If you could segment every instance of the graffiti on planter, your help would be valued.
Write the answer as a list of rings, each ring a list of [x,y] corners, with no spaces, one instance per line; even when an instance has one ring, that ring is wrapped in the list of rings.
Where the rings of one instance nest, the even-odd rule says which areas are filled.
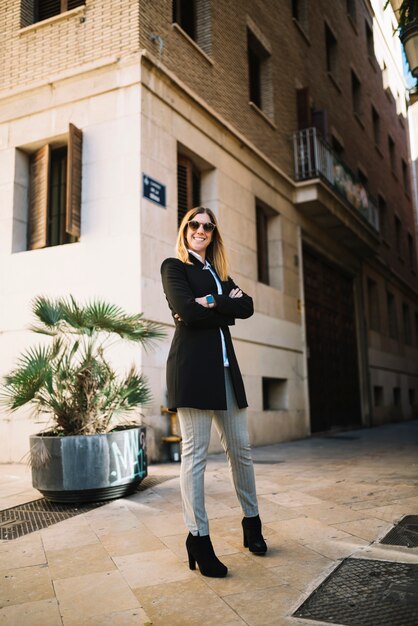
[[[141,432],[139,438],[136,430],[127,430],[122,433],[123,435],[122,441],[117,442],[113,441],[111,447],[110,466],[110,482],[112,486],[125,483],[129,480],[137,478],[141,479],[146,476],[145,437],[144,431]]]

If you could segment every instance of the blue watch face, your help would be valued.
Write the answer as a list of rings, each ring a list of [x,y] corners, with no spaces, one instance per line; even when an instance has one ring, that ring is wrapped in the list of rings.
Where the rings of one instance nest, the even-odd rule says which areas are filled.
[[[212,295],[208,295],[206,298],[208,304],[213,304],[215,301],[213,296]]]

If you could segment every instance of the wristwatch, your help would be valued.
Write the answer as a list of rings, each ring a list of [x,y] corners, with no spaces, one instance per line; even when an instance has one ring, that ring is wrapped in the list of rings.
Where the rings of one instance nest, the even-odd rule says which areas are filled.
[[[210,294],[206,296],[206,301],[210,309],[211,308],[215,305],[215,300],[213,296],[213,295]]]

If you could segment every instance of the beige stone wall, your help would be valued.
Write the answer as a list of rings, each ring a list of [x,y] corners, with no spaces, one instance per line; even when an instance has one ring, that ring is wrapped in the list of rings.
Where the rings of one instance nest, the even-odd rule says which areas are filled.
[[[249,424],[251,440],[254,445],[306,436],[309,430],[306,393],[305,352],[300,301],[301,297],[299,268],[295,266],[294,258],[299,254],[300,230],[291,200],[292,194],[288,179],[248,150],[243,150],[239,137],[218,118],[208,112],[184,92],[182,85],[157,68],[152,62],[145,59],[142,72],[141,160],[143,171],[167,186],[167,208],[163,209],[144,199],[141,204],[142,262],[143,289],[142,294],[144,315],[165,323],[168,335],[163,349],[147,354],[145,370],[162,405],[166,403],[165,362],[173,330],[171,318],[162,290],[159,269],[164,257],[173,256],[177,229],[177,153],[184,150],[202,165],[202,203],[212,208],[218,216],[231,261],[231,274],[236,282],[254,298],[255,314],[250,320],[238,320],[232,332],[236,351],[245,382],[249,404]],[[266,286],[257,281],[255,205],[258,198],[276,212],[277,228],[273,229],[272,247],[275,252],[280,286]],[[288,406],[286,410],[264,411],[262,400],[262,377],[287,379]],[[154,407],[146,412],[146,417],[163,430],[168,418],[156,419]],[[211,444],[211,451],[219,450],[219,440],[214,433]]]
[[[0,311],[0,378],[12,368],[20,352],[41,341],[40,336],[25,331],[32,321],[30,305],[32,298],[42,293],[51,297],[73,295],[82,301],[98,297],[117,304],[132,312],[141,311],[140,220],[139,212],[140,192],[140,62],[138,56],[134,59],[125,56],[120,62],[100,63],[98,67],[28,90],[23,94],[2,98],[0,110],[0,289],[2,296]],[[29,173],[27,156],[46,143],[66,139],[70,122],[83,131],[81,231],[80,242],[36,250],[26,250],[27,192]],[[0,409],[0,462],[20,461],[28,449],[28,434],[36,433],[48,426],[45,416],[34,420],[27,408],[9,415]],[[141,350],[120,347],[112,356],[119,371],[125,371],[133,361],[141,368]]]

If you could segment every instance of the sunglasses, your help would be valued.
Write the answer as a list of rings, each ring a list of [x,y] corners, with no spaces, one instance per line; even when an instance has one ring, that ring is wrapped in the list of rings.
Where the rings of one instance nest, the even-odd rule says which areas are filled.
[[[211,222],[204,223],[200,223],[200,222],[196,220],[192,220],[188,222],[188,226],[194,231],[196,231],[202,226],[205,232],[207,233],[215,231],[216,225]]]

